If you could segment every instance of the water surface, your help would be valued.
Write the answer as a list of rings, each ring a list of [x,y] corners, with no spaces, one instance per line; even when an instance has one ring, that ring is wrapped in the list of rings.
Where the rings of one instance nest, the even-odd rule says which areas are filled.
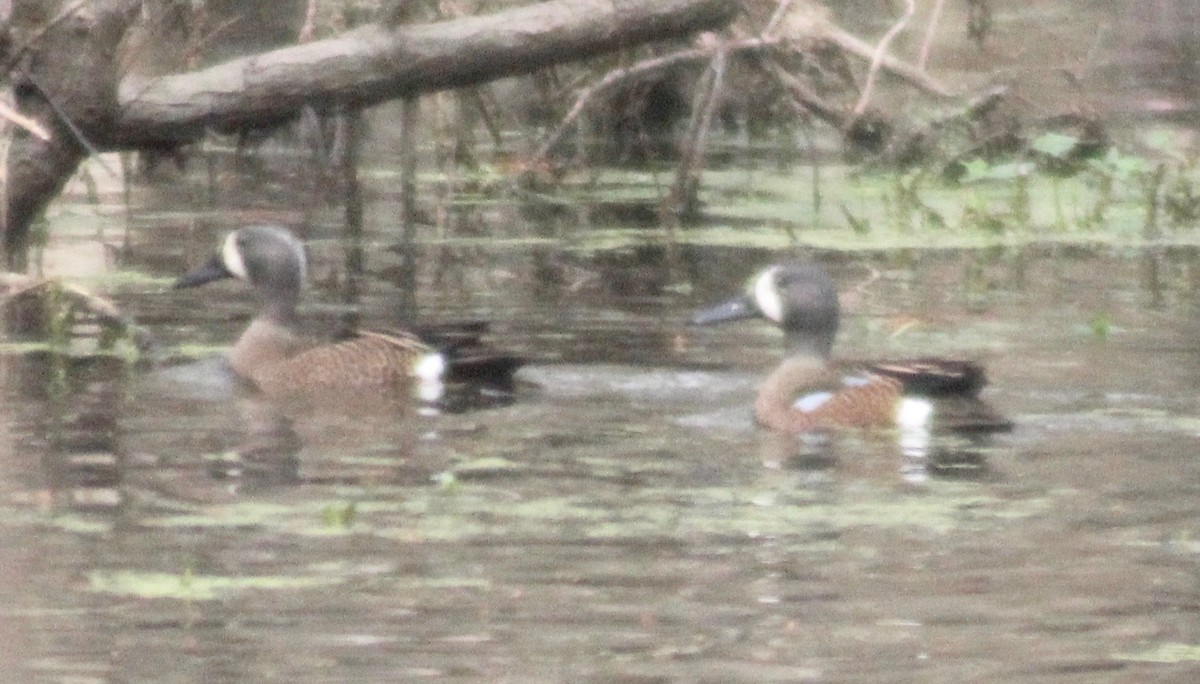
[[[696,286],[691,294],[649,293],[612,283],[638,283],[638,258],[569,260],[587,286],[546,288],[527,274],[544,256],[509,252],[423,279],[463,277],[473,284],[420,291],[426,317],[453,319],[484,313],[496,319],[496,341],[532,357],[517,402],[496,409],[435,416],[327,413],[286,420],[223,381],[215,366],[69,368],[70,392],[58,397],[37,380],[55,372],[21,356],[8,359],[2,491],[6,658],[9,681],[619,681],[1186,681],[1196,676],[1200,489],[1197,321],[1191,251],[1149,255],[1062,249],[872,256],[820,255],[835,271],[848,311],[837,349],[843,356],[958,354],[987,362],[992,383],[984,396],[1018,424],[1014,432],[973,444],[941,437],[923,463],[903,456],[888,435],[847,434],[819,447],[769,435],[753,426],[748,409],[757,381],[780,357],[779,332],[755,321],[698,331],[682,325],[690,308],[728,292],[771,254],[752,250],[688,250],[682,263]],[[187,296],[185,309],[172,312],[178,294],[138,287],[123,299],[165,345],[229,343],[244,323],[250,302],[232,285]],[[315,328],[344,311],[318,286],[306,310]],[[382,294],[356,310],[366,320],[394,315]]]

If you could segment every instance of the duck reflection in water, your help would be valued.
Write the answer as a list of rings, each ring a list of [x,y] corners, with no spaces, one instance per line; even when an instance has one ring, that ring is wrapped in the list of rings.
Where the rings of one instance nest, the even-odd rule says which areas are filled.
[[[823,267],[812,261],[799,261],[769,266],[752,278],[744,295],[694,313],[691,324],[702,325],[760,316],[780,327],[784,332],[788,355],[761,384],[753,409],[759,424],[781,435],[807,435],[811,447],[815,435],[842,428],[895,429],[901,450],[922,473],[926,472],[932,434],[982,435],[1012,429],[1012,424],[977,396],[986,383],[984,369],[974,362],[936,358],[834,364],[830,355],[839,324],[840,306],[835,285]]]

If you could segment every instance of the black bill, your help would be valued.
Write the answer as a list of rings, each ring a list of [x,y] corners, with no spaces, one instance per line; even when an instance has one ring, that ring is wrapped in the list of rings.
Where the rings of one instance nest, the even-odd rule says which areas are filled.
[[[215,256],[203,265],[177,279],[173,285],[173,289],[178,289],[194,287],[225,278],[233,277],[233,274],[226,269],[219,256]]]

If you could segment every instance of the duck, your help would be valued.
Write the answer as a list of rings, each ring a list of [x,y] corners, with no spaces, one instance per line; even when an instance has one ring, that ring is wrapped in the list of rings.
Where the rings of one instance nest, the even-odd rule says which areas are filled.
[[[226,356],[235,376],[258,392],[273,397],[392,395],[416,398],[425,402],[437,402],[445,396],[446,383],[483,382],[492,387],[512,389],[514,372],[524,363],[519,357],[491,350],[479,341],[487,326],[476,323],[435,331],[426,340],[419,333],[402,330],[358,330],[345,340],[316,344],[299,333],[297,307],[307,276],[307,259],[302,242],[283,226],[251,224],[226,234],[215,254],[202,265],[176,279],[174,289],[192,288],[230,277],[246,283],[253,291],[260,309]]]
[[[955,432],[998,432],[1012,429],[1012,423],[978,397],[987,382],[984,368],[976,362],[954,359],[930,358],[838,364],[831,359],[841,313],[837,289],[826,270],[815,261],[801,260],[767,266],[752,277],[744,294],[692,313],[691,325],[707,325],[748,318],[763,318],[784,330],[788,356],[761,382],[754,405],[755,418],[762,427],[781,433],[804,433],[841,428],[878,428],[925,429]]]

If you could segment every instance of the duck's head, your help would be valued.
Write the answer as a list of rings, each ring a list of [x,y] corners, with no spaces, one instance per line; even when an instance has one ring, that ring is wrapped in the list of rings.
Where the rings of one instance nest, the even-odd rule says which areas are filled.
[[[783,329],[794,351],[812,353],[825,357],[829,355],[839,322],[839,305],[836,287],[824,268],[814,262],[797,261],[791,263],[772,265],[755,274],[750,280],[744,293],[740,296],[717,305],[696,311],[691,318],[692,325],[703,325],[751,317],[765,318]]]
[[[179,278],[174,284],[175,288],[190,288],[225,278],[237,278],[251,285],[268,315],[287,316],[292,312],[306,277],[307,263],[303,246],[288,230],[278,226],[261,225],[243,227],[228,234],[224,239],[219,250],[203,265]]]

